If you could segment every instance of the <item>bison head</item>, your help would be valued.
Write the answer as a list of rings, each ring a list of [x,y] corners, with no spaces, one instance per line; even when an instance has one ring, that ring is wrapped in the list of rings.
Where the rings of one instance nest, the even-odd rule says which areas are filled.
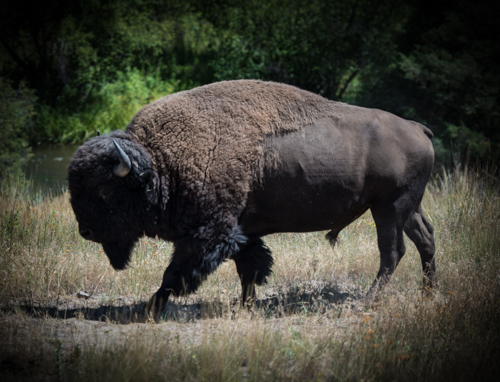
[[[83,144],[77,151],[68,169],[68,182],[71,204],[79,224],[79,231],[82,237],[102,244],[113,268],[124,269],[129,261],[134,245],[143,234],[156,235],[151,230],[151,222],[156,223],[157,216],[151,216],[158,202],[158,175],[154,169],[149,155],[142,145],[134,141],[130,135],[122,131],[96,137]]]

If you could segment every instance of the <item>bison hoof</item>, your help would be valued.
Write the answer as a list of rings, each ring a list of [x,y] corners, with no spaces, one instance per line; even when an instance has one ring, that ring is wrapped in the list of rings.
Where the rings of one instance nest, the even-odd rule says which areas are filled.
[[[160,319],[161,314],[165,308],[167,303],[167,299],[162,297],[158,296],[155,294],[148,302],[144,308],[144,312],[146,317],[149,319],[155,320],[156,321]]]

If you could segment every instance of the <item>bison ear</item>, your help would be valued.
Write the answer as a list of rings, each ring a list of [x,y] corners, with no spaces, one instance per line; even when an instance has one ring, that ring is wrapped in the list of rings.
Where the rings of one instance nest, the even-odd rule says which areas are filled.
[[[145,187],[146,197],[149,203],[154,205],[158,204],[159,200],[160,191],[158,174],[153,170],[149,169],[144,171],[140,176]]]

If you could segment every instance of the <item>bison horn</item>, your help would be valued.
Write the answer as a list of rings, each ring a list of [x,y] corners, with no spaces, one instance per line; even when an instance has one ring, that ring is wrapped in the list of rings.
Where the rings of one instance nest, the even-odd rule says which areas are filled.
[[[120,159],[120,163],[114,167],[114,174],[120,177],[125,177],[130,172],[131,168],[131,163],[130,159],[114,139],[112,139],[113,142],[118,152]]]

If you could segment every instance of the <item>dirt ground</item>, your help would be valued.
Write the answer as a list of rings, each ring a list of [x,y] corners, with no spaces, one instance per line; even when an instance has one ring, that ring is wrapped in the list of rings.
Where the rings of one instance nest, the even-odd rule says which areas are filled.
[[[309,282],[293,290],[274,290],[270,288],[264,291],[253,309],[241,308],[237,299],[222,301],[200,301],[196,295],[183,299],[175,299],[169,302],[165,313],[159,322],[146,321],[140,317],[146,301],[136,301],[125,296],[117,298],[114,305],[101,305],[104,296],[67,296],[44,306],[37,304],[20,304],[3,307],[0,311],[0,330],[2,354],[1,367],[11,369],[21,368],[38,361],[27,355],[36,353],[35,348],[66,353],[83,344],[95,347],[123,344],[131,338],[144,335],[161,336],[165,339],[171,337],[186,343],[196,344],[204,333],[228,330],[228,326],[235,325],[235,330],[246,331],[241,327],[255,315],[272,318],[291,317],[304,311],[321,313],[338,311],[339,307],[351,306],[353,301],[359,299],[360,294],[348,291],[336,285],[329,285],[322,283]],[[281,320],[268,320],[274,331],[279,329]],[[289,327],[291,322],[289,318],[283,325]],[[342,321],[335,321],[335,325],[342,325]],[[267,325],[266,320],[261,320],[262,325]]]

